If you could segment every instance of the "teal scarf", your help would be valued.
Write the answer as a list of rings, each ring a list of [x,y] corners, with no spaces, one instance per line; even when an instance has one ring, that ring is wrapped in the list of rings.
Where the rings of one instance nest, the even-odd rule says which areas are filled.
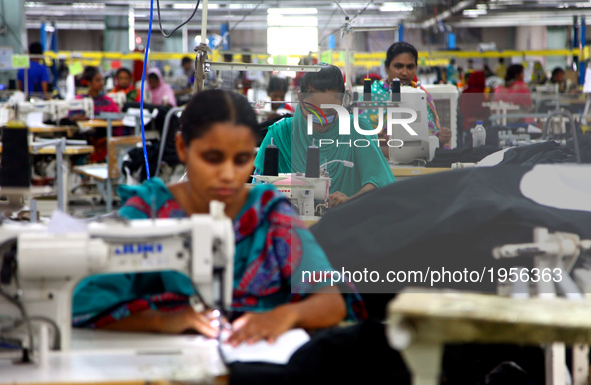
[[[307,148],[312,145],[313,140],[320,149],[320,163],[336,160],[346,160],[355,163],[353,168],[346,167],[340,162],[331,163],[327,167],[331,181],[330,193],[340,192],[350,197],[358,193],[363,186],[370,183],[378,187],[383,187],[395,181],[393,174],[376,141],[377,135],[362,135],[356,132],[353,125],[353,115],[350,119],[351,135],[339,135],[339,119],[335,120],[326,132],[320,133],[314,131],[312,135],[307,135],[307,123],[298,106],[292,118],[286,118],[270,126],[267,134],[261,145],[255,161],[255,166],[260,173],[263,169],[265,148],[271,144],[271,138],[279,150],[279,173],[286,173],[305,172]],[[359,126],[364,130],[374,129],[365,118],[359,117]],[[320,139],[333,140],[332,144],[327,145],[325,140],[320,147]],[[359,146],[368,147],[354,147],[356,139]]]

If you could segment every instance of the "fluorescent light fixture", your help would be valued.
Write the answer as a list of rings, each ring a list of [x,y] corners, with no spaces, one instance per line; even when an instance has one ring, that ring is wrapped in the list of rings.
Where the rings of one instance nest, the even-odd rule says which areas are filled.
[[[196,3],[175,3],[177,4],[173,4],[173,9],[191,9],[191,10],[195,8]],[[219,8],[219,4],[214,4],[208,3],[208,9],[217,9]]]
[[[307,15],[317,14],[318,10],[315,8],[270,8],[267,10],[268,14],[294,15],[302,15],[309,14]]]
[[[232,3],[228,5],[229,10],[230,9],[253,9],[257,7],[257,4],[232,4]]]
[[[318,27],[318,20],[316,16],[284,16],[280,14],[268,14],[267,19],[268,26],[273,27]]]
[[[271,55],[306,55],[310,52],[317,52],[318,48],[318,28],[314,27],[271,27],[267,29],[267,52]]]
[[[367,2],[363,3],[349,3],[339,2],[340,6],[345,9],[354,8],[358,8],[363,9],[366,5],[367,7]],[[334,5],[335,8],[338,6]]]
[[[476,17],[487,14],[487,10],[485,9],[468,9],[463,11],[463,16],[470,17]]]
[[[485,4],[477,4],[476,7],[478,9],[485,9],[485,10],[487,9],[487,5]]]
[[[105,8],[105,4],[103,3],[73,3],[72,6],[73,8],[84,9],[101,9]]]
[[[378,8],[382,12],[408,12],[413,11],[413,4],[411,3],[389,2],[387,2]]]

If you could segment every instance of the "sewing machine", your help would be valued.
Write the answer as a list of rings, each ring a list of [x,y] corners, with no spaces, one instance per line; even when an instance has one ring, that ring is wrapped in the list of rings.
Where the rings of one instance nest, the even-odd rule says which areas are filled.
[[[532,243],[500,246],[492,250],[494,258],[534,257],[534,268],[515,267],[510,269],[510,276],[498,286],[499,295],[487,295],[438,290],[407,289],[388,305],[387,337],[391,346],[399,350],[413,375],[413,385],[437,385],[439,381],[444,343],[500,343],[544,345],[546,358],[546,383],[553,385],[566,385],[565,343],[573,346],[572,384],[580,385],[589,383],[589,344],[591,340],[591,304],[584,294],[591,292],[591,270],[579,267],[571,272],[581,254],[591,251],[591,240],[582,240],[575,234],[557,232],[550,234],[546,228],[535,228]]]
[[[322,176],[318,178],[307,178],[301,173],[295,173],[293,174],[281,174],[278,176],[264,176],[258,175],[253,177],[267,183],[273,184],[280,192],[284,193],[291,202],[293,207],[299,212],[300,218],[305,221],[317,221],[323,216],[328,208],[328,199],[331,180],[328,176]],[[315,201],[321,202],[315,205]]]
[[[123,92],[119,91],[121,92],[111,92],[107,93],[107,96],[111,98],[119,107],[121,110],[127,101],[127,95]]]
[[[69,351],[72,329],[72,298],[75,287],[83,278],[97,274],[134,273],[161,271],[177,271],[189,276],[199,294],[191,298],[191,303],[197,312],[212,308],[222,309],[232,303],[234,240],[231,220],[224,215],[224,205],[218,202],[211,202],[209,215],[194,215],[186,219],[122,220],[113,220],[89,223],[86,229],[69,231],[62,225],[23,224],[17,223],[0,225],[0,244],[1,278],[0,315],[19,319],[41,317],[55,323],[60,334],[60,345],[62,350]],[[11,336],[0,329],[0,337],[7,338]],[[26,316],[18,308],[22,305]],[[29,339],[38,340],[29,333]],[[32,341],[24,345],[31,348]],[[40,350],[48,347],[39,346]]]
[[[68,117],[70,111],[83,111],[88,116],[94,116],[94,103],[92,98],[82,98],[84,99],[64,100],[54,100],[35,102],[19,102],[14,105],[14,109],[16,112],[16,117],[18,120],[25,121],[28,114],[33,113],[40,112],[48,116],[50,120],[57,122],[62,119]]]

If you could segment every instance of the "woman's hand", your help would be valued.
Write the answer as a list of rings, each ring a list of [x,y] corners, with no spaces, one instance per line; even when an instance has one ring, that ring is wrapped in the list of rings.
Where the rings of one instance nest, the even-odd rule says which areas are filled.
[[[451,139],[452,133],[450,129],[442,127],[439,131],[438,136],[440,143],[443,144],[449,143],[449,142]]]
[[[227,341],[230,344],[235,347],[244,342],[251,344],[266,339],[269,343],[273,343],[280,335],[296,326],[298,315],[293,306],[288,305],[280,306],[269,312],[261,313],[248,313],[235,320],[233,324],[233,332]]]
[[[76,114],[69,117],[68,118],[69,120],[76,121],[81,121],[88,120],[88,118],[83,114]]]
[[[177,334],[187,330],[194,330],[210,338],[215,338],[218,334],[218,327],[211,326],[214,319],[210,317],[208,312],[197,313],[190,307],[181,311],[173,313],[161,313],[158,331],[162,333]]]
[[[337,206],[348,201],[350,198],[346,196],[346,195],[342,193],[337,191],[329,195],[329,200],[328,198],[329,204],[329,208],[332,207]]]

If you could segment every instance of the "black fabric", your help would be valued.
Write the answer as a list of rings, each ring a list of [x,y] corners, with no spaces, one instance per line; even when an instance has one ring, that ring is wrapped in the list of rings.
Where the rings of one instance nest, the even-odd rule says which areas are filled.
[[[144,108],[152,112],[156,109],[158,110],[157,116],[154,120],[155,129],[161,134],[161,141],[165,140],[165,146],[162,161],[172,167],[173,167],[180,163],[176,152],[175,137],[180,128],[180,120],[175,114],[171,117],[169,127],[166,138],[162,138],[162,136],[166,114],[173,107],[148,104],[144,104]],[[123,109],[124,112],[131,108],[140,108],[140,102],[129,102],[124,104]]]
[[[235,363],[230,365],[229,384],[234,385],[247,385],[284,384],[288,385],[365,384],[382,384],[411,385],[411,376],[399,352],[390,348],[385,337],[385,328],[382,323],[370,320],[350,327],[325,330],[313,335],[310,341],[299,349],[285,366],[260,363]],[[442,366],[441,384],[452,385],[484,385],[487,374],[502,362],[510,360],[515,362],[531,375],[532,384],[542,385],[544,381],[544,357],[540,348],[505,345],[487,345],[465,344],[465,345],[445,345]]]
[[[536,164],[547,163],[562,163],[575,161],[574,156],[574,152],[566,148],[561,148],[559,143],[552,141],[548,141],[546,142],[536,143],[525,146],[515,147],[511,148],[505,152],[503,159],[498,165],[519,165],[532,166]]]
[[[533,227],[543,226],[552,231],[572,232],[586,238],[591,237],[591,212],[561,210],[539,205],[523,196],[519,189],[521,177],[532,168],[520,166],[500,166],[498,167],[455,170],[405,180],[371,191],[330,210],[311,230],[335,269],[351,271],[377,270],[383,278],[389,271],[432,270],[477,270],[517,266],[532,267],[532,260],[528,258],[494,260],[491,254],[492,248],[506,244],[531,242]],[[386,302],[408,284],[395,282],[354,282],[363,294],[371,317],[383,319]],[[487,279],[477,284],[456,283],[436,284],[434,286],[496,293],[496,284]],[[373,293],[382,293],[374,297]]]
[[[144,151],[143,147],[137,147],[128,151],[129,158],[123,161],[121,165],[121,172],[125,175],[129,169],[130,175],[138,175],[139,182],[142,182],[147,179]],[[152,143],[149,140],[146,144],[146,151],[148,155],[148,161],[150,169],[150,175],[153,177],[155,172],[157,163],[160,144],[159,140]]]
[[[477,163],[489,155],[500,150],[498,147],[492,146],[482,146],[474,148],[470,144],[461,148],[451,149],[436,148],[435,155],[432,161],[427,163],[426,167],[445,167],[450,168],[452,164],[457,162],[468,163]]]

